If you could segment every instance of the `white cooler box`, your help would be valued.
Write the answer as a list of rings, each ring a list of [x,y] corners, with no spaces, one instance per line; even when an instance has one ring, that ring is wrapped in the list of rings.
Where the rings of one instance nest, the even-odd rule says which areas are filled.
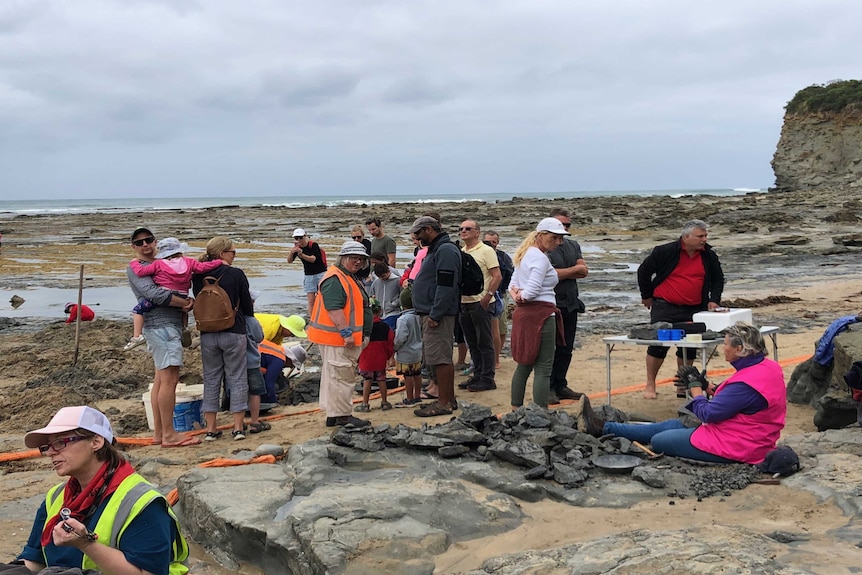
[[[752,316],[751,309],[747,308],[731,308],[726,311],[716,312],[712,312],[708,311],[695,313],[692,320],[694,322],[700,322],[705,324],[707,329],[717,332],[731,326],[740,321],[752,324]]]

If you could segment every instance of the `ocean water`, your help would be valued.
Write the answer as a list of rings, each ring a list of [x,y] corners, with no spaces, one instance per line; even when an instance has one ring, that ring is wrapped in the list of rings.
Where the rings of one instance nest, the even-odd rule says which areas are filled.
[[[686,195],[708,195],[729,196],[764,191],[760,188],[718,188],[714,189],[590,191],[502,193],[483,193],[451,195],[439,194],[431,198],[411,194],[377,195],[373,201],[354,195],[308,196],[191,197],[139,198],[128,198],[124,197],[84,199],[77,198],[0,200],[0,218],[8,218],[20,214],[59,213],[127,212],[205,208],[236,205],[245,207],[258,206],[293,207],[352,205],[375,205],[399,202],[428,203],[482,201],[488,203],[510,200],[514,197],[547,199],[600,197],[633,195],[644,196],[665,196],[678,197]]]
[[[381,204],[400,202],[435,203],[439,202],[482,201],[489,203],[512,199],[513,195],[487,193],[468,195],[440,195],[431,199],[407,195],[383,196],[371,201],[354,196],[209,197],[187,198],[137,198],[0,200],[0,221],[20,215],[33,215],[43,213],[115,213],[202,208],[224,206],[273,206],[296,207],[324,205]],[[606,254],[604,248],[581,241],[582,249],[593,267],[591,271],[591,289],[586,299],[606,305],[628,306],[638,304],[636,290],[620,292],[611,286],[629,283],[639,264],[621,253]],[[62,319],[65,302],[77,301],[77,290],[47,287],[35,285],[15,289],[4,286],[0,277],[0,317]],[[301,288],[302,270],[276,266],[271,273],[251,280],[252,287],[263,292],[255,307],[260,311],[283,313],[307,313],[304,293]],[[730,189],[595,191],[516,194],[516,197],[553,199],[635,195],[642,196],[716,195],[723,196],[740,195],[763,190],[751,188]],[[93,307],[98,317],[127,320],[134,302],[127,285],[87,288],[84,294],[84,303]],[[14,294],[24,298],[27,302],[18,309],[12,308],[9,301]],[[15,258],[5,253],[6,263],[14,266]],[[410,257],[406,247],[404,253],[398,256],[405,261]]]

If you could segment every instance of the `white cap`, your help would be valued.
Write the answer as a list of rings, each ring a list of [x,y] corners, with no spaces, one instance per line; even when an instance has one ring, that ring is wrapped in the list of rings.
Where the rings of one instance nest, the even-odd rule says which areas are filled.
[[[54,416],[46,427],[28,432],[24,438],[25,445],[31,449],[47,443],[47,438],[52,435],[82,429],[89,431],[101,436],[109,443],[113,443],[114,435],[110,422],[103,413],[89,406],[62,407]]]
[[[305,229],[301,228],[296,228],[293,233],[293,237],[301,237],[306,235]]]
[[[536,228],[536,232],[547,232],[559,235],[571,235],[565,228],[561,221],[552,217],[541,219]]]

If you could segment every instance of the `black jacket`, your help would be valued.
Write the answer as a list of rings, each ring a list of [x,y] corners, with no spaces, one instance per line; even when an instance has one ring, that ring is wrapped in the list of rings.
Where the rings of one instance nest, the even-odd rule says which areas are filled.
[[[681,238],[675,241],[656,246],[650,255],[646,257],[638,269],[637,275],[639,288],[642,300],[652,298],[654,290],[671,274],[678,264],[682,248]],[[710,301],[720,304],[724,283],[724,275],[717,255],[708,243],[701,253],[705,274],[701,305],[705,308]]]

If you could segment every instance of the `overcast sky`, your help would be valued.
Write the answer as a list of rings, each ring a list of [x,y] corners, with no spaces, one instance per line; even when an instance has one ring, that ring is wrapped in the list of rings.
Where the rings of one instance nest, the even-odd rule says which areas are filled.
[[[770,163],[779,137],[785,104],[801,87],[860,76],[862,1],[632,1],[526,0],[521,1],[417,0],[251,0],[75,1],[0,0],[0,198],[89,198],[135,196],[244,196],[334,194],[418,194],[764,187],[774,184]]]

